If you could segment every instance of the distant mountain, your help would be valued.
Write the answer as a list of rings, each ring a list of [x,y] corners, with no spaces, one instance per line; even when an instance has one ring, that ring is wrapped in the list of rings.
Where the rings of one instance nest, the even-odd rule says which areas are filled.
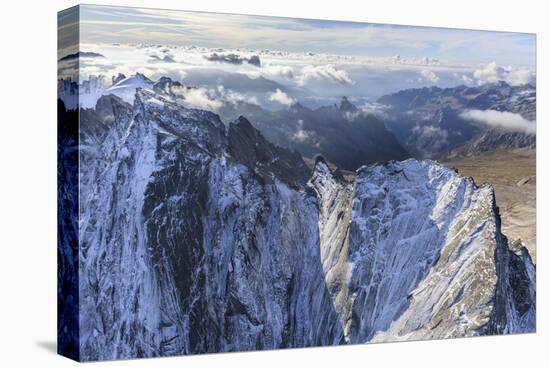
[[[293,104],[290,108],[276,111],[268,111],[256,105],[243,102],[225,105],[219,112],[224,120],[230,121],[241,115],[245,116],[267,139],[278,145],[300,152],[304,157],[311,158],[318,154],[322,154],[326,158],[344,170],[354,170],[366,164],[405,159],[411,157],[381,120],[374,116],[364,114],[344,96],[339,105],[326,106],[315,109],[310,109],[298,103]]]
[[[535,139],[533,134],[506,131],[507,130],[464,119],[460,114],[468,110],[487,110],[516,113],[529,121],[534,121],[536,117],[536,89],[533,85],[512,86],[504,82],[500,82],[473,87],[461,86],[451,88],[441,88],[435,87],[403,90],[380,98],[377,102],[389,106],[386,125],[406,148],[418,157],[441,157],[450,153],[457,155],[459,151],[474,153],[474,151],[517,148],[534,148]],[[470,149],[464,145],[474,145],[479,147]]]
[[[519,132],[509,132],[496,129],[487,129],[479,135],[465,144],[455,149],[448,153],[448,158],[453,158],[475,156],[484,153],[499,150],[532,149],[536,149],[536,136],[531,134],[527,134]]]
[[[82,58],[104,58],[105,56],[99,53],[94,52],[81,51],[71,54],[69,54],[59,59],[59,61],[68,61],[77,59]]]

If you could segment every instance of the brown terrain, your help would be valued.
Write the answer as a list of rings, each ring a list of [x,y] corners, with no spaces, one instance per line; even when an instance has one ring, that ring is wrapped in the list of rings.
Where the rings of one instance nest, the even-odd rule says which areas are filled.
[[[528,250],[534,263],[536,263],[536,159],[534,150],[527,151],[504,151],[473,157],[461,158],[443,163],[458,170],[461,175],[473,177],[477,184],[489,183],[495,188],[496,201],[500,211],[502,223],[502,231],[508,238],[511,249],[523,244]]]

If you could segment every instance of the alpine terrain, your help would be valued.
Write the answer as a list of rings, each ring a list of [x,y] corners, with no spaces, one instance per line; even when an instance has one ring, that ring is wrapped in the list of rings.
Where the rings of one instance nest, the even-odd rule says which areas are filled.
[[[398,150],[395,157],[373,159],[373,163],[345,173],[331,164],[339,161],[318,155],[309,167],[297,151],[274,144],[254,126],[260,123],[238,116],[227,125],[213,112],[186,107],[169,93],[170,78],[154,82],[141,75],[117,80],[79,110],[80,130],[67,126],[60,133],[60,155],[74,158],[59,167],[61,214],[78,209],[78,223],[61,220],[59,229],[78,237],[78,265],[71,261],[74,251],[69,240],[60,243],[60,257],[66,260],[67,275],[77,266],[79,279],[69,278],[67,288],[78,284],[78,319],[66,321],[78,329],[78,335],[66,335],[60,342],[73,345],[78,359],[85,361],[220,352],[535,332],[535,268],[526,248],[513,250],[501,230],[501,222],[493,188],[458,174],[455,170],[431,160],[402,159],[408,154],[381,124],[357,122],[366,136],[371,130]],[[344,109],[352,108],[343,101],[341,106],[319,111],[287,111],[304,124],[323,114],[340,120]],[[76,110],[60,102],[60,121],[78,122],[66,116]],[[321,142],[331,134],[319,128]],[[344,169],[356,168],[358,160],[352,160]],[[74,176],[78,172],[79,187],[75,193]]]

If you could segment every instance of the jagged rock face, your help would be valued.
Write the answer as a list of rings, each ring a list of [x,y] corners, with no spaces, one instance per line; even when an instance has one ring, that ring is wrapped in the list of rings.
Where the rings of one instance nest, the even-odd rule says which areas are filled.
[[[335,344],[341,342],[343,333],[323,278],[323,271],[319,258],[318,217],[315,197],[311,192],[294,190],[275,177],[268,184],[244,165],[229,159],[223,124],[211,113],[183,108],[143,91],[138,93],[133,110],[116,97],[110,97],[114,116],[107,134],[97,134],[97,128],[82,131],[82,197],[87,198],[81,208],[81,313],[82,357],[87,360],[243,350],[249,350]]]
[[[271,144],[243,118],[230,125],[228,132],[216,114],[184,107],[150,91],[138,90],[133,107],[116,96],[102,96],[94,110],[81,110],[80,151],[80,214],[79,229],[80,355],[82,360],[93,360],[295,347],[403,339],[461,336],[488,333],[534,331],[534,268],[528,256],[510,252],[502,235],[491,188],[481,187],[434,162],[413,160],[361,168],[354,181],[330,170],[322,158],[317,160],[311,177],[300,156]]]
[[[311,182],[316,187],[320,203],[320,224],[322,256],[327,282],[344,327],[346,340],[353,343],[439,338],[533,330],[535,325],[534,268],[527,253],[517,255],[508,249],[505,237],[501,234],[493,190],[488,186],[477,188],[471,179],[461,177],[453,171],[434,162],[409,160],[361,168],[353,185],[336,179],[325,164],[318,162]],[[339,207],[351,197],[353,201],[350,209]],[[513,296],[512,288],[521,293]]]
[[[353,171],[365,164],[370,164],[394,159],[398,160],[405,159],[411,156],[401,145],[396,138],[385,126],[383,121],[372,115],[364,114],[346,98],[344,97],[339,105],[326,106],[315,109],[311,109],[298,103],[293,104],[290,108],[277,111],[268,111],[259,106],[243,103],[225,106],[220,112],[226,120],[232,120],[243,114],[269,141],[286,148],[297,151],[305,157],[312,158],[320,154],[342,169]]]
[[[415,337],[419,338],[463,336],[472,334],[489,319],[490,309],[486,307],[494,293],[496,270],[492,260],[496,244],[496,228],[492,202],[492,190],[487,187],[478,190],[471,180],[460,177],[451,170],[429,162],[406,161],[363,169],[359,174],[350,239],[354,272],[351,282],[354,296],[353,313],[357,320],[350,339],[360,342],[369,340],[378,333],[376,340],[381,341]]]
[[[317,207],[315,197],[311,192],[293,190],[281,182],[266,185],[257,180],[244,166],[231,164],[226,161],[220,161],[211,166],[211,190],[205,232],[207,282],[205,288],[210,299],[209,312],[221,333],[216,333],[218,343],[210,345],[209,351],[249,350],[337,344],[342,341],[343,333],[323,277],[323,270],[320,260]]]
[[[299,154],[296,152],[290,152],[286,149],[281,148],[270,143],[262,136],[260,132],[253,127],[248,120],[243,117],[239,117],[234,123],[230,124],[228,135],[229,147],[229,152],[233,158],[246,166],[255,173],[262,177],[265,182],[272,182],[275,177],[295,188],[303,188],[311,175],[310,171]]]
[[[351,281],[354,297],[353,312],[358,321],[350,339],[357,341],[388,341],[454,337],[479,335],[483,326],[495,322],[493,313],[500,303],[494,299],[499,293],[499,279],[510,279],[510,261],[520,261],[507,247],[496,212],[493,189],[488,186],[477,188],[471,179],[462,177],[442,166],[428,162],[406,161],[405,162],[367,168],[359,173],[350,238],[351,259],[354,263],[354,273]],[[527,302],[532,308],[535,302],[531,294],[523,294],[515,305]],[[522,329],[515,320],[508,320],[508,331]],[[513,319],[519,313],[513,309],[503,312]],[[372,246],[372,250],[365,251],[365,244]],[[534,310],[522,310],[522,315]]]
[[[352,203],[354,192],[354,183],[346,181],[343,177],[339,176],[331,171],[324,159],[317,158],[313,175],[309,184],[315,191],[318,201],[321,260],[325,277],[325,281],[331,293],[336,310],[338,314],[346,336],[349,334],[351,306],[349,299],[349,283],[353,264],[349,260],[349,225],[352,213]]]

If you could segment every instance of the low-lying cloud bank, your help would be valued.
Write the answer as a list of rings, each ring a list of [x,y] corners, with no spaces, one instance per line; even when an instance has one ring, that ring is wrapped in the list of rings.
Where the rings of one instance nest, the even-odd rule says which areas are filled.
[[[510,131],[534,135],[536,132],[536,121],[530,121],[524,118],[519,114],[510,112],[506,112],[494,110],[477,110],[473,109],[463,111],[460,115],[461,118],[485,124],[491,127],[504,129]]]
[[[290,106],[296,102],[294,99],[281,90],[277,88],[275,92],[271,93],[269,96],[269,100],[273,102],[277,102],[281,104],[286,106]]]
[[[433,71],[426,69],[420,71],[420,73],[422,77],[432,83],[437,83],[440,79]]]
[[[334,65],[330,64],[325,65],[308,65],[302,68],[301,73],[298,79],[298,84],[302,85],[306,84],[309,80],[326,80],[341,84],[354,84],[354,82],[346,71],[341,69],[337,69]]]
[[[495,61],[481,68],[474,71],[473,76],[478,82],[478,84],[493,83],[500,81],[504,81],[511,85],[515,86],[530,83],[534,77],[534,73],[530,70],[526,68],[507,66],[498,66]]]
[[[223,54],[213,53],[210,55],[205,57],[206,60],[214,62],[219,62],[237,65],[240,65],[246,62],[251,65],[259,67],[261,66],[261,62],[259,56],[255,55],[248,57],[243,57],[237,54],[232,53],[228,54]]]

